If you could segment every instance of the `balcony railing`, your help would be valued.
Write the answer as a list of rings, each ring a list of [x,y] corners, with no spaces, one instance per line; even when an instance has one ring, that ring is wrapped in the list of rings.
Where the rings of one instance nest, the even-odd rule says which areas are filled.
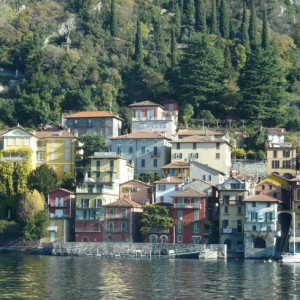
[[[101,232],[100,227],[98,226],[88,226],[84,227],[75,227],[75,232]]]
[[[128,232],[128,228],[112,228],[106,227],[105,230],[107,232],[113,233],[117,233],[121,232],[126,233]]]
[[[174,203],[174,208],[199,208],[199,204],[191,203],[190,204],[186,203],[180,204],[182,203]]]
[[[121,214],[106,214],[106,219],[126,219],[130,216],[129,215],[124,213],[125,214],[119,213]]]

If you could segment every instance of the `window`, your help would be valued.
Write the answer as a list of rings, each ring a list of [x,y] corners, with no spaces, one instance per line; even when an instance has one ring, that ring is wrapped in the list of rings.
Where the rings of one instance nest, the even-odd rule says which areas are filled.
[[[137,187],[131,187],[130,191],[133,193],[136,193],[137,191]]]
[[[129,144],[132,145],[133,145],[133,139],[129,139]]]
[[[237,212],[238,214],[242,214],[242,207],[240,206],[237,207]]]
[[[178,184],[175,184],[175,191],[178,191]]]
[[[24,146],[29,146],[29,138],[24,138]]]
[[[300,201],[300,188],[296,189],[296,200],[299,201]]]
[[[272,190],[272,185],[269,185],[269,190]]]
[[[133,153],[133,147],[129,147],[129,152],[128,150],[129,154],[131,154]]]
[[[95,207],[97,208],[102,207],[102,199],[95,199]]]
[[[147,124],[145,123],[140,123],[140,128],[143,129],[147,127]]]
[[[242,231],[242,220],[237,220],[237,230],[240,234]]]
[[[194,220],[199,220],[199,210],[195,210],[194,213]]]
[[[179,220],[182,220],[183,218],[183,210],[178,210],[177,212],[177,216]]]
[[[220,148],[220,143],[216,143],[216,150],[219,150]]]
[[[96,169],[99,170],[100,170],[101,162],[102,161],[98,160],[96,162]]]
[[[193,159],[198,159],[198,153],[190,153],[190,158]]]
[[[164,184],[159,184],[158,186],[158,190],[161,191],[165,191],[166,189],[166,185]]]
[[[174,157],[175,155],[175,159],[182,159],[182,153],[175,153]]]
[[[108,230],[110,231],[114,231],[114,223],[113,222],[109,222]]]
[[[127,228],[126,223],[122,222],[121,225],[121,230],[122,232],[126,232],[127,230],[126,226]]]
[[[252,226],[252,231],[256,231],[257,230],[257,226],[255,225]]]
[[[261,186],[262,190],[265,190],[265,186],[263,185]]]
[[[197,149],[197,143],[194,142],[193,145],[193,150]]]
[[[145,159],[141,159],[141,167],[144,168],[145,168]]]
[[[74,127],[77,128],[78,126],[78,120],[76,119],[74,119]]]
[[[88,127],[92,127],[92,119],[88,119]]]
[[[157,168],[157,159],[154,159],[153,162],[153,167],[156,168]]]
[[[71,151],[67,150],[65,152],[65,160],[69,160],[70,158],[70,152]]]
[[[225,206],[224,209],[224,213],[227,214],[228,214],[228,206]]]
[[[20,144],[20,139],[18,138],[16,138],[16,146],[19,146]]]
[[[85,198],[81,199],[81,207],[84,208],[88,208],[89,206],[89,199],[88,198]]]
[[[229,204],[230,198],[230,196],[228,195],[223,195],[223,203],[225,204]]]
[[[227,228],[229,224],[229,221],[227,220],[222,220],[222,224],[223,228]]]
[[[282,167],[288,169],[290,169],[290,161],[283,161],[282,163]]]
[[[160,196],[160,202],[164,202],[164,196]]]
[[[267,202],[267,207],[270,207],[271,205],[271,203],[269,202]]]
[[[183,241],[183,236],[182,235],[178,235],[177,237],[177,241],[178,243],[182,243]]]
[[[122,143],[122,142],[119,138],[117,141],[117,145],[121,145]]]
[[[12,145],[12,139],[10,138],[7,139],[7,144],[8,146]]]
[[[252,202],[252,207],[256,207],[256,202]]]
[[[180,143],[176,143],[176,149],[179,150],[180,148]]]
[[[145,139],[142,139],[141,142],[142,145],[144,145],[146,141]]]
[[[70,148],[70,140],[65,140],[65,148]]]
[[[204,181],[211,181],[211,175],[203,175],[203,177],[202,177]]]
[[[278,196],[276,192],[274,192],[273,195],[274,198],[278,198],[276,197]]]
[[[279,167],[279,161],[277,160],[273,160],[272,163],[272,168],[274,169],[278,169]]]
[[[257,212],[251,212],[250,217],[251,215],[251,221],[253,222],[257,222],[257,218],[258,216]]]
[[[193,223],[193,232],[196,233],[200,233],[200,224],[199,223],[195,223],[194,225]]]
[[[178,223],[176,227],[177,227],[177,233],[183,233],[184,231],[184,224],[180,223]]]
[[[283,157],[288,158],[286,157],[290,157],[290,150],[285,150],[287,149],[283,150]]]
[[[220,159],[220,153],[216,153],[216,159]]]
[[[56,154],[54,150],[52,150],[50,154],[50,160],[55,160],[56,158]]]
[[[277,150],[274,150],[273,153],[273,158],[277,158]]]
[[[129,191],[129,187],[122,187],[122,192],[124,193],[128,193]]]
[[[117,149],[117,154],[120,155],[121,155],[122,151],[122,148],[118,146]]]
[[[70,172],[70,166],[69,165],[65,165],[64,168],[64,172]]]
[[[145,146],[142,146],[141,149],[141,153],[144,154],[145,152]]]
[[[272,220],[272,212],[266,212],[265,215],[265,222],[271,222]]]

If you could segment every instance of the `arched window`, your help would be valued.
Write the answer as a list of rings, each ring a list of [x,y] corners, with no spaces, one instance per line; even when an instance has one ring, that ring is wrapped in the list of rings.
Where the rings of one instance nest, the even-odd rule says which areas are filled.
[[[163,236],[160,236],[161,243],[167,243],[168,241],[168,237],[165,235],[161,235]]]
[[[156,244],[157,243],[157,239],[158,239],[156,235],[151,235],[150,238],[150,243]]]

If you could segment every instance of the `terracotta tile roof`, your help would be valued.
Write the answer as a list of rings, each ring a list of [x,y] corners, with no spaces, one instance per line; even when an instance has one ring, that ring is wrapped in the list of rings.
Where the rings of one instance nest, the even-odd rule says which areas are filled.
[[[256,195],[252,197],[247,198],[242,201],[246,202],[278,202],[276,203],[281,202],[280,200],[273,197],[269,196],[265,194],[260,194]]]
[[[177,142],[184,143],[196,142],[201,143],[213,142],[224,143],[228,143],[228,141],[224,139],[219,138],[212,136],[206,136],[192,135],[194,136],[189,136],[176,140],[171,141],[171,143],[179,143]]]
[[[54,190],[53,189],[50,193],[49,191],[49,194],[59,190],[62,191],[63,191],[70,194],[74,194],[75,193],[71,191],[63,188],[58,188]]]
[[[179,169],[177,168],[185,169],[189,169],[190,167],[189,168],[189,163],[186,162],[174,161],[173,162],[162,167],[160,168],[163,169]]]
[[[160,104],[152,102],[152,101],[147,100],[145,101],[139,102],[130,104],[129,107],[133,107],[148,106],[158,106],[162,108],[164,107],[160,105]]]
[[[141,207],[143,206],[139,203],[135,202],[135,201],[123,198],[124,199],[120,199],[111,203],[103,205],[103,206],[108,207]]]
[[[134,132],[136,133],[132,133],[111,138],[111,140],[126,139],[166,139],[170,140],[170,139],[156,132]]]
[[[195,135],[206,136],[222,136],[226,135],[222,132],[219,132],[210,130],[196,129],[188,130],[190,129],[181,129],[183,130],[179,130],[177,134],[179,135],[177,136],[191,136]]]
[[[200,197],[207,197],[204,194],[192,188],[190,188],[185,190],[172,195],[171,197]]]
[[[32,132],[36,137],[41,138],[75,138],[75,135],[65,130],[60,130],[62,131],[42,131]]]
[[[121,120],[121,118],[108,111],[82,111],[80,112],[65,116],[66,119],[77,118],[102,118],[111,117],[116,118]]]
[[[286,130],[283,128],[267,128],[267,133],[271,134],[282,135],[286,134]]]
[[[183,183],[183,180],[181,178],[173,176],[171,176],[169,177],[163,178],[159,180],[153,182],[154,184],[165,183],[170,184]]]
[[[131,183],[133,184],[136,183],[147,186],[147,187],[151,187],[153,186],[149,183],[144,182],[136,179],[131,179],[133,180],[130,180],[126,182],[120,183],[120,187],[121,186],[129,184],[128,185]]]

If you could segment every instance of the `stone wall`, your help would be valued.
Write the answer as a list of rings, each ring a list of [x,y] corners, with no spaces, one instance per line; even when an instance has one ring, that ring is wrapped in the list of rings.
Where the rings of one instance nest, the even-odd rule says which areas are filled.
[[[239,174],[246,174],[248,175],[262,177],[262,178],[267,176],[267,165],[266,163],[261,161],[247,160],[233,160],[232,163],[232,169],[234,170],[238,170]]]
[[[220,259],[226,259],[226,245],[206,245],[202,244],[198,245],[194,244],[161,244],[139,243],[94,243],[53,243],[52,255],[57,256],[87,256],[115,257],[122,256],[126,257],[149,256],[168,256],[170,250],[176,255],[195,252],[199,252],[203,254],[207,252],[211,253],[214,252],[218,253],[214,256]]]

